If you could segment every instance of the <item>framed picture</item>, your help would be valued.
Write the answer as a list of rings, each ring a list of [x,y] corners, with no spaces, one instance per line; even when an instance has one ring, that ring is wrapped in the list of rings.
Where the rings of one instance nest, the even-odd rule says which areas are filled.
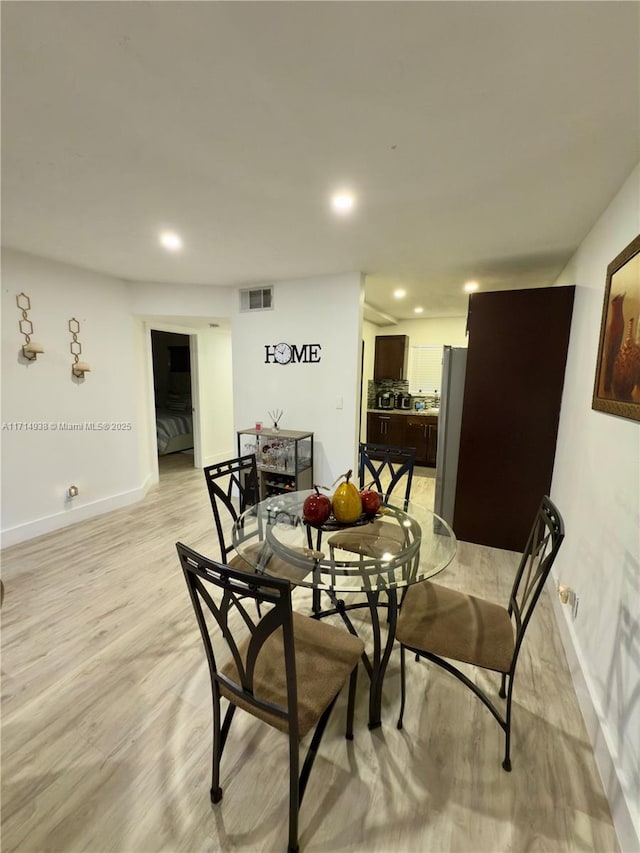
[[[592,406],[593,409],[640,421],[640,236],[638,236],[608,265]]]

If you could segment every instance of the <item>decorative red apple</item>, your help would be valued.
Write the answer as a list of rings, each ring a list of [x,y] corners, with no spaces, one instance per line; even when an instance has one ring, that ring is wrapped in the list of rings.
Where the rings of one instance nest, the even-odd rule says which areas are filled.
[[[379,493],[368,488],[364,488],[360,493],[363,511],[367,517],[373,517],[379,511],[382,501]]]
[[[304,501],[303,506],[303,515],[305,520],[313,525],[320,525],[327,521],[332,511],[332,503],[329,497],[320,493],[317,485],[314,485],[315,493],[312,492]]]

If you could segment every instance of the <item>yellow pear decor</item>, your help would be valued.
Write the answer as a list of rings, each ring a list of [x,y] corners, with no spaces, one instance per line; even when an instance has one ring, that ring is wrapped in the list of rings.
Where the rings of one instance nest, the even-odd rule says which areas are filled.
[[[351,469],[344,475],[345,481],[340,484],[333,495],[332,501],[334,518],[341,523],[352,523],[358,520],[362,513],[362,504],[359,491],[355,485],[350,480],[352,473]]]

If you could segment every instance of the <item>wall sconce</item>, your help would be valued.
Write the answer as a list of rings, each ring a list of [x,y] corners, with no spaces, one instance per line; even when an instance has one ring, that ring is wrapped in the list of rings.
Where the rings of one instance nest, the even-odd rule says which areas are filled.
[[[72,375],[78,378],[84,378],[86,372],[90,372],[91,369],[89,364],[79,360],[82,350],[82,344],[78,339],[78,335],[80,331],[80,326],[79,322],[75,317],[68,321],[68,329],[72,336],[72,340],[70,344],[70,352],[74,357],[74,361],[72,365]]]
[[[17,307],[22,311],[22,317],[19,323],[19,331],[25,338],[25,342],[22,346],[22,352],[24,357],[30,361],[36,360],[38,354],[44,354],[43,346],[30,340],[33,333],[33,325],[28,316],[27,312],[31,310],[30,298],[23,292],[16,296],[16,301]]]

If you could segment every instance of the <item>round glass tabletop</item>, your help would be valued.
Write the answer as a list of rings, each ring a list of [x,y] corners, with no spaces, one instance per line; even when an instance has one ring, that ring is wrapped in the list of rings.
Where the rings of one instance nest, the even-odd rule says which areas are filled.
[[[449,525],[430,510],[416,503],[409,503],[406,508],[390,505],[383,507],[373,519],[362,518],[353,525],[341,525],[331,519],[321,527],[312,526],[304,520],[302,508],[309,491],[272,496],[245,510],[238,518],[233,528],[233,542],[238,553],[257,571],[270,575],[286,577],[299,585],[314,589],[341,592],[371,592],[404,587],[434,576],[450,563],[456,552],[456,539]]]

